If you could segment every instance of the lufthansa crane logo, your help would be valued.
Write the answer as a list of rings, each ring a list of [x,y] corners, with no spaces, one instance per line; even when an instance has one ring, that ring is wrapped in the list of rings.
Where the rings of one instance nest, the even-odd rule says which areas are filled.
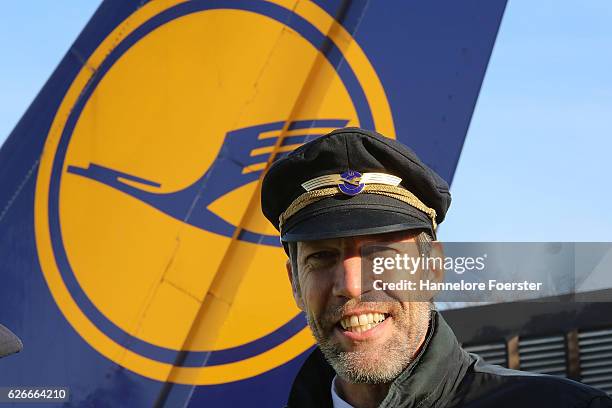
[[[314,2],[275,0],[177,1],[149,2],[117,26],[91,55],[66,92],[49,132],[37,179],[35,203],[35,228],[40,264],[51,293],[60,310],[84,341],[111,361],[141,375],[160,381],[186,384],[215,385],[257,376],[293,360],[313,345],[312,337],[291,297],[282,268],[285,257],[276,232],[262,216],[259,206],[259,180],[269,164],[306,142],[341,126],[361,126],[394,136],[393,120],[383,87],[370,61],[350,33]],[[357,193],[361,186],[358,173],[344,175],[347,193]]]
[[[275,122],[232,131],[227,134],[212,165],[193,183],[178,191],[167,193],[160,193],[144,190],[139,186],[162,187],[160,183],[140,177],[134,174],[129,174],[91,162],[87,167],[68,166],[67,172],[85,177],[107,185],[153,207],[176,220],[183,221],[197,228],[228,237],[232,236],[237,227],[210,210],[209,206],[218,199],[239,188],[258,180],[263,170],[261,164],[265,164],[270,156],[271,149],[275,144],[277,137],[263,138],[259,137],[266,132],[281,131],[286,122]],[[288,130],[293,132],[282,140],[281,147],[301,144],[310,138],[317,137],[316,131],[320,129],[344,127],[348,121],[340,118],[323,120],[306,120],[290,122]],[[256,233],[244,228],[237,238],[244,241],[275,246],[279,245],[278,236]],[[283,152],[274,156],[274,160],[284,156],[289,152]],[[188,219],[183,217],[190,210]],[[209,179],[217,182],[206,183]]]

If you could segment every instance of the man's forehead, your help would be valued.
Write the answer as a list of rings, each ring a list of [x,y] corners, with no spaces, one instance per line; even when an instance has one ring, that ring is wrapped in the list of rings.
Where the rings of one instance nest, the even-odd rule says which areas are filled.
[[[384,243],[405,242],[413,242],[420,231],[397,231],[389,233],[347,237],[320,240],[306,241],[298,241],[298,247],[306,248],[319,247],[334,247],[357,246],[369,243],[386,242]]]

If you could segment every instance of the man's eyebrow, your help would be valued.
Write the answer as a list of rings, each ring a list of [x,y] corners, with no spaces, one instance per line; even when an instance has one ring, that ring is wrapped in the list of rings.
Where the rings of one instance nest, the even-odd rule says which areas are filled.
[[[301,246],[306,247],[333,247],[337,247],[343,244],[344,239],[323,239],[325,240],[304,241],[300,242]]]
[[[397,250],[398,248],[396,247],[397,243],[381,242],[369,242],[362,245],[363,250],[364,249],[371,248],[379,248],[392,249]]]
[[[398,243],[374,242],[375,243],[370,243],[364,244],[361,248],[361,252],[366,252],[376,250],[392,250],[395,252],[399,253],[404,251],[403,247],[398,247]]]
[[[398,253],[402,253],[411,252],[413,248],[419,251],[418,243],[414,241],[402,242],[372,242],[366,243],[362,246],[362,250],[375,249],[389,249],[393,250]]]
[[[301,257],[304,254],[308,254],[315,251],[319,250],[330,249],[337,249],[337,244],[332,246],[331,241],[322,242],[324,241],[318,241],[316,242],[307,242],[303,243],[299,249],[298,253]]]

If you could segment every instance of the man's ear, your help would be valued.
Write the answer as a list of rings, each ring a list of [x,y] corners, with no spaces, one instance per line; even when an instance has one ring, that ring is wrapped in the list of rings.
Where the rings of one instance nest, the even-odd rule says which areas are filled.
[[[443,282],[445,277],[444,262],[444,253],[442,243],[435,241],[430,242],[430,247],[427,255],[427,259],[421,269],[422,273],[421,275],[416,277],[418,280],[414,282],[420,287],[419,281],[427,280],[431,282],[439,283]],[[439,290],[421,289],[414,294],[417,296],[416,300],[421,301],[426,300],[432,302],[434,298],[437,294]]]
[[[301,296],[301,292],[299,288],[299,282],[294,282],[294,275],[292,271],[292,264],[290,259],[287,259],[286,263],[286,267],[289,280],[291,284],[293,296],[297,306],[303,311],[305,310],[303,301]],[[297,272],[295,275],[297,276]]]
[[[444,251],[442,243],[438,241],[432,241],[431,244],[431,248],[429,256],[431,258],[439,258],[442,262],[433,262],[433,267],[429,269],[430,279],[436,282],[443,282],[445,278],[444,261]]]

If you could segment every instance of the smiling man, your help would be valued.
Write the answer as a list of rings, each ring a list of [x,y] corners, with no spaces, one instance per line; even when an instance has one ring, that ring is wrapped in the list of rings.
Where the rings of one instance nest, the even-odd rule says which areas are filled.
[[[355,128],[347,128],[335,131],[302,146],[272,165],[264,178],[262,188],[262,208],[265,216],[280,232],[283,245],[289,256],[287,268],[297,306],[304,311],[318,347],[306,361],[295,379],[289,399],[289,407],[420,407],[612,407],[612,400],[602,392],[569,380],[505,369],[485,364],[479,357],[462,350],[448,325],[427,298],[408,300],[393,291],[374,291],[364,277],[372,252],[398,254],[398,248],[416,247],[419,253],[442,252],[435,240],[436,226],[443,221],[451,200],[447,183],[418,159],[416,155],[404,145],[375,133]],[[435,278],[444,273],[435,269],[419,271]]]
[[[392,242],[407,243],[415,242],[417,237],[427,240],[428,232],[409,232],[391,233],[314,241],[298,242],[297,246],[290,244],[297,260],[295,268],[289,265],[290,277],[294,269],[300,271],[295,279],[294,294],[299,305],[306,313],[307,319],[321,351],[338,376],[332,382],[332,397],[342,406],[341,401],[362,402],[359,406],[377,406],[384,398],[392,381],[401,374],[417,354],[424,343],[429,326],[431,306],[430,302],[401,302],[401,295],[396,298],[385,292],[371,299],[362,289],[361,273],[362,263],[361,255],[366,247],[377,245],[387,245]]]

